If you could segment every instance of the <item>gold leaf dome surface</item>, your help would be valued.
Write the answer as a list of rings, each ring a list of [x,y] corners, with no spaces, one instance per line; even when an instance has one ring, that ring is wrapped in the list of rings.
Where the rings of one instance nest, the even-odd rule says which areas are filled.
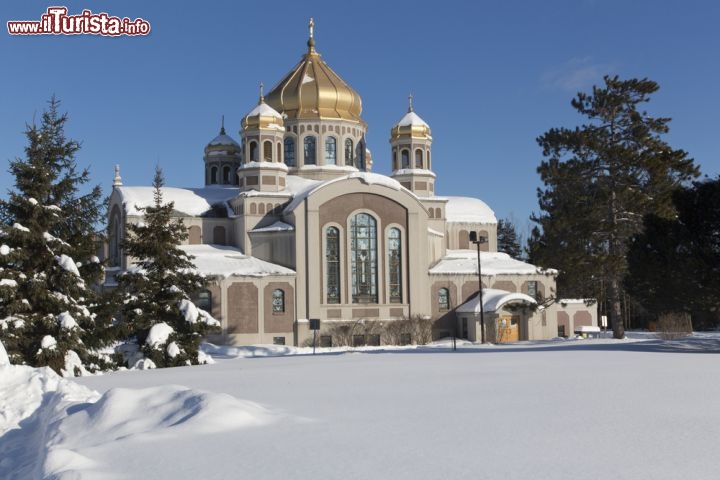
[[[311,25],[311,35],[308,41],[308,51],[297,65],[271,90],[265,98],[267,104],[291,119],[339,119],[355,121],[364,123],[360,116],[362,109],[361,98],[357,92],[352,88],[324,62],[320,55],[315,51]]]

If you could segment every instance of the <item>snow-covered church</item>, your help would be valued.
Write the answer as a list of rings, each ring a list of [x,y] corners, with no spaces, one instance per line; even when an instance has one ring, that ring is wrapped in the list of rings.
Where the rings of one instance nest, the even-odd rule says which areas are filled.
[[[362,117],[362,97],[328,66],[316,50],[311,19],[306,52],[300,61],[242,118],[239,143],[222,129],[204,148],[204,186],[196,188],[163,188],[163,201],[173,201],[176,215],[188,227],[187,251],[210,281],[207,291],[199,292],[196,302],[222,323],[222,341],[234,344],[266,343],[304,345],[313,335],[315,326],[323,345],[338,344],[337,327],[348,326],[355,344],[384,343],[383,327],[403,318],[430,318],[434,338],[456,335],[474,341],[510,341],[540,339],[572,334],[581,326],[597,325],[596,309],[578,300],[554,301],[557,272],[518,261],[497,250],[497,221],[493,211],[480,199],[435,195],[431,128],[413,109],[411,98],[408,110],[389,131],[391,176],[372,173],[373,160],[365,143],[366,124]],[[138,207],[153,205],[152,186],[125,187],[117,170],[110,199],[107,286],[111,289],[115,273],[133,264],[121,247],[127,224],[143,221]],[[483,286],[482,302],[478,302],[479,267]],[[402,341],[415,342],[408,331]]]

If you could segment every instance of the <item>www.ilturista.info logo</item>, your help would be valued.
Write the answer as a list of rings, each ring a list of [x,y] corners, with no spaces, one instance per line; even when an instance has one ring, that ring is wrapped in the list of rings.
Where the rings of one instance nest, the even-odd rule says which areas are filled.
[[[7,21],[8,32],[13,35],[35,35],[48,34],[61,35],[90,34],[111,36],[130,35],[147,35],[150,31],[150,23],[140,18],[133,20],[111,16],[105,13],[94,14],[89,10],[84,10],[78,15],[67,15],[67,7],[49,7],[46,14],[42,15],[40,21]]]

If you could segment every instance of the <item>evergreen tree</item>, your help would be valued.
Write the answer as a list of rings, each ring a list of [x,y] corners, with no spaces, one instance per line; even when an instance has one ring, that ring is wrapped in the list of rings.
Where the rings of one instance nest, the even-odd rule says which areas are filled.
[[[198,356],[199,345],[204,335],[215,330],[220,324],[206,312],[197,308],[189,299],[205,286],[204,278],[196,272],[191,256],[178,247],[189,236],[181,219],[173,220],[174,202],[163,203],[163,173],[157,166],[154,181],[154,206],[138,209],[144,212],[144,222],[127,226],[128,234],[122,245],[125,253],[135,261],[134,266],[118,277],[118,290],[122,314],[121,329],[129,341],[124,347],[128,365],[132,367],[143,358],[150,360],[154,366],[162,367],[201,363]]]
[[[714,180],[695,183],[692,188],[683,188],[677,191],[673,198],[677,213],[677,218],[669,219],[652,214],[645,217],[643,223],[643,231],[634,237],[628,252],[628,275],[626,279],[626,286],[629,292],[638,299],[649,312],[656,315],[675,312],[686,312],[692,314],[694,326],[702,328],[715,326],[720,319],[717,311],[720,304],[720,224],[720,177]]]
[[[10,173],[15,177],[15,190],[10,190],[8,200],[0,199],[0,335],[13,362],[39,366],[49,366],[59,373],[69,375],[81,373],[87,367],[96,368],[102,359],[92,351],[108,342],[109,323],[90,312],[97,299],[93,287],[102,275],[102,268],[95,254],[96,233],[93,228],[101,219],[102,201],[100,188],[96,186],[83,195],[79,189],[89,181],[89,170],[77,171],[75,156],[80,148],[79,142],[65,138],[64,129],[68,116],[58,112],[60,102],[54,97],[50,100],[48,110],[43,113],[41,125],[27,125],[25,133],[28,142],[23,159],[18,158],[10,162]]]
[[[639,109],[659,87],[655,82],[647,79],[622,80],[605,76],[603,87],[593,87],[592,94],[580,93],[572,100],[572,106],[590,121],[579,128],[552,128],[537,139],[546,158],[537,169],[545,186],[538,191],[541,213],[533,218],[539,227],[530,240],[532,262],[559,268],[558,291],[564,295],[586,297],[592,295],[607,303],[615,338],[621,338],[625,335],[622,317],[623,279],[627,269],[626,254],[629,239],[641,229],[643,215],[651,213],[668,218],[674,213],[670,194],[680,185],[698,175],[698,169],[684,151],[671,148],[660,136],[668,132],[669,118],[654,118]]]
[[[522,259],[522,250],[516,228],[511,219],[502,219],[498,221],[497,232],[498,251],[506,253],[515,259],[520,260]]]

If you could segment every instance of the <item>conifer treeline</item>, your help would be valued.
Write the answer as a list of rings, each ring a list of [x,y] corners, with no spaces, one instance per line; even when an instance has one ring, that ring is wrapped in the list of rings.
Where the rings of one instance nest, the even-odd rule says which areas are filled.
[[[162,204],[162,173],[156,172],[156,204],[145,211],[146,227],[131,227],[126,246],[139,261],[139,267],[121,278],[120,288],[112,292],[102,292],[103,267],[96,255],[98,243],[104,236],[95,227],[103,224],[106,204],[99,186],[89,186],[89,169],[78,170],[75,158],[81,144],[65,137],[67,114],[59,112],[60,101],[52,97],[39,125],[27,124],[25,157],[11,160],[9,172],[15,178],[14,188],[0,202],[0,336],[12,363],[51,367],[59,373],[68,376],[142,362],[147,366],[166,366],[200,362],[204,356],[197,351],[201,336],[216,326],[217,321],[191,304],[192,295],[204,287],[204,281],[194,270],[191,260],[178,246],[186,234],[182,223],[171,220],[172,204]],[[148,334],[156,324],[165,324],[153,338],[147,343]]]

